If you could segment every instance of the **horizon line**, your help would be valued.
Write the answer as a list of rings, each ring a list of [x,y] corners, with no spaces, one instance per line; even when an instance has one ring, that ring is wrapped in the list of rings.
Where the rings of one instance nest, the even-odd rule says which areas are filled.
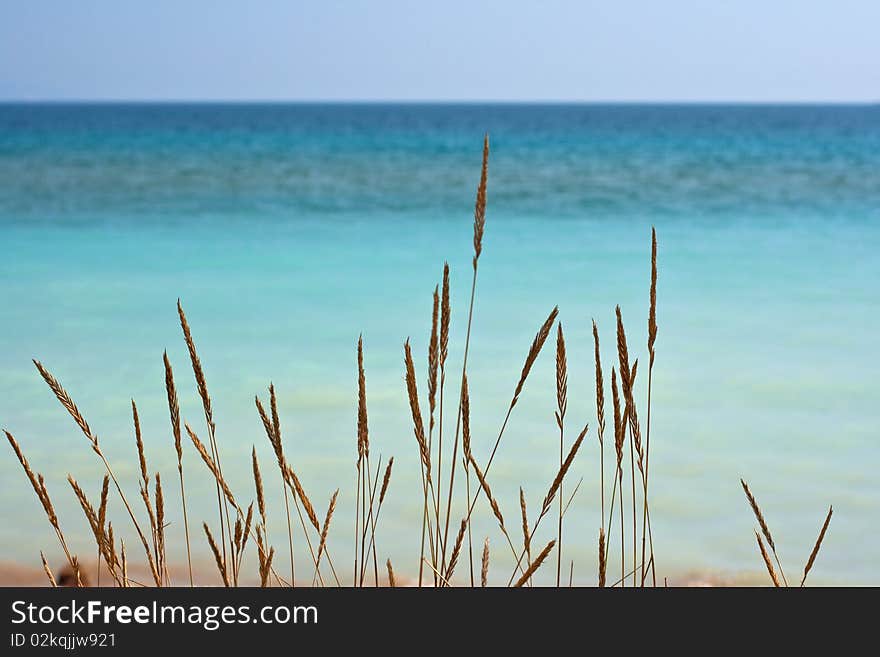
[[[415,99],[281,99],[263,98],[241,99],[217,98],[26,98],[0,98],[0,105],[23,104],[107,104],[164,104],[168,105],[193,104],[218,104],[335,105],[563,105],[700,105],[704,106],[721,105],[760,106],[830,105],[869,106],[880,104],[880,99],[866,100],[813,99],[807,100],[737,100],[727,99],[709,100],[687,99],[656,100],[644,99],[631,100],[597,99]]]

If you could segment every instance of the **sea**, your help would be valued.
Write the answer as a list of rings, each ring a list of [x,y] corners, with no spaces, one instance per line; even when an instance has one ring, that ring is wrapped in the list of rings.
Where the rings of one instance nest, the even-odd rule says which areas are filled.
[[[467,366],[472,452],[484,464],[498,435],[535,333],[556,305],[567,348],[568,402],[562,441],[566,452],[587,423],[587,436],[561,488],[566,503],[561,560],[564,583],[595,585],[599,529],[609,533],[609,584],[620,578],[620,497],[608,527],[615,464],[611,370],[617,368],[615,307],[620,306],[631,358],[640,362],[634,392],[643,436],[647,429],[647,334],[652,226],[658,239],[657,336],[652,381],[649,469],[650,516],[657,582],[769,583],[753,532],[757,526],[739,480],[746,480],[762,508],[788,581],[797,584],[830,505],[834,513],[808,583],[841,585],[880,584],[880,388],[880,105],[400,104],[15,104],[0,104],[0,425],[18,439],[34,470],[42,473],[73,552],[95,555],[89,526],[66,479],[73,475],[97,504],[104,466],[33,366],[36,358],[58,378],[87,420],[143,524],[131,403],[137,402],[152,487],[159,472],[165,489],[169,559],[179,566],[186,558],[175,450],[166,398],[163,351],[173,365],[184,420],[205,440],[205,420],[178,318],[178,298],[186,312],[206,376],[224,475],[244,506],[255,498],[251,452],[255,446],[266,483],[269,533],[281,574],[289,570],[282,483],[254,401],[275,386],[286,453],[322,521],[332,493],[340,491],[327,542],[339,579],[350,584],[354,556],[359,335],[363,337],[372,478],[394,456],[393,472],[376,531],[377,563],[391,559],[399,579],[414,581],[419,568],[423,495],[417,446],[404,378],[404,342],[412,346],[423,422],[429,424],[427,360],[433,293],[449,263],[452,313],[444,390],[442,458],[437,408],[431,445],[446,499],[473,277],[473,219],[484,134],[490,143],[485,231],[478,265]],[[520,486],[533,524],[559,465],[555,327],[524,385],[488,474],[512,546],[482,496],[474,508],[471,538],[477,576],[484,539],[490,542],[490,583],[507,584],[521,545]],[[61,549],[11,448],[0,459],[0,560],[39,568],[39,551],[59,562]],[[216,494],[209,474],[184,433],[184,469],[193,560],[207,582],[215,575],[201,522],[219,530]],[[122,503],[114,493],[107,510],[133,561],[143,560]],[[629,451],[624,451],[625,570],[640,564],[633,554]],[[604,380],[605,432],[600,450],[592,321],[598,326]],[[459,447],[449,543],[458,529],[467,493]],[[293,513],[297,580],[311,580],[309,546]],[[556,502],[531,541],[540,547],[558,536]],[[534,582],[556,583],[555,551]],[[470,583],[466,558],[452,580]],[[637,489],[637,532],[641,535],[641,492]]]

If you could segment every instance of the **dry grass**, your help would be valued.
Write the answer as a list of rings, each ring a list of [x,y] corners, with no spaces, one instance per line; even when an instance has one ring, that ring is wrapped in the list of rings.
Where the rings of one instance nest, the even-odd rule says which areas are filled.
[[[538,570],[556,547],[556,586],[561,585],[564,519],[583,476],[565,501],[563,492],[588,431],[587,423],[566,451],[565,429],[570,412],[580,415],[577,426],[594,412],[568,396],[569,359],[558,307],[553,308],[531,342],[495,440],[484,460],[471,433],[471,394],[468,383],[468,359],[474,315],[478,266],[486,234],[489,139],[485,136],[474,210],[472,276],[456,409],[447,409],[446,392],[452,307],[449,264],[444,262],[442,280],[433,286],[430,331],[427,342],[426,405],[428,416],[424,417],[411,341],[404,342],[404,381],[419,461],[422,506],[418,585],[428,577],[436,587],[464,582],[461,561],[466,559],[470,586],[489,584],[489,537],[483,543],[479,575],[475,577],[471,520],[482,496],[493,514],[516,562],[508,583],[518,587],[532,583]],[[163,352],[165,383],[184,521],[182,533],[185,537],[190,586],[194,583],[184,480],[182,426],[216,486],[219,542],[205,521],[201,525],[223,585],[238,586],[249,543],[253,545],[260,586],[297,585],[294,545],[304,538],[314,566],[313,584],[326,585],[327,567],[337,585],[341,585],[331,554],[331,525],[338,503],[354,499],[355,521],[352,584],[363,587],[372,561],[373,585],[379,586],[379,517],[388,497],[394,457],[388,459],[382,478],[382,455],[371,464],[363,338],[357,340],[356,461],[355,494],[348,498],[335,489],[322,522],[284,450],[276,387],[270,383],[267,406],[255,395],[255,405],[279,469],[287,521],[290,581],[283,580],[274,569],[275,547],[271,542],[266,521],[273,498],[265,488],[255,446],[251,458],[256,501],[241,506],[223,473],[213,405],[206,376],[183,305],[178,298],[177,311],[206,425],[205,443],[182,417],[171,361]],[[658,333],[657,316],[658,245],[656,230],[651,229],[651,268],[646,342],[648,360],[646,418],[644,443],[635,386],[639,359],[632,360],[621,307],[615,307],[617,365],[611,369],[615,463],[607,517],[604,448],[606,394],[597,321],[592,322],[595,375],[595,416],[598,424],[600,507],[598,550],[598,586],[644,585],[657,583],[649,500],[652,383]],[[509,421],[555,324],[556,328],[555,374],[556,420],[559,444],[558,467],[535,517],[530,523],[525,492],[519,488],[523,548],[514,548],[506,527],[500,501],[491,491],[490,472]],[[131,402],[137,457],[138,487],[149,523],[149,540],[100,446],[99,439],[70,395],[41,362],[33,360],[40,375],[84,435],[105,469],[97,510],[72,475],[68,480],[90,527],[99,556],[117,586],[140,584],[129,577],[130,561],[123,541],[115,538],[108,505],[111,481],[138,535],[155,586],[170,585],[166,507],[177,504],[163,488],[159,471],[151,477],[136,403]],[[4,432],[52,527],[69,564],[64,580],[54,576],[41,551],[41,562],[51,586],[85,581],[78,556],[69,549],[42,475],[34,472],[14,436]],[[761,531],[755,533],[760,553],[774,586],[787,585],[774,541],[760,507],[745,481],[740,481]],[[556,536],[532,559],[531,545],[558,497]],[[803,572],[801,586],[813,568],[831,520],[830,508]],[[450,545],[450,517],[465,509]],[[385,559],[389,586],[399,585],[390,559]],[[620,545],[612,545],[615,508],[619,517]],[[608,572],[617,549],[620,561],[619,579]],[[460,441],[464,484],[456,480]],[[295,528],[291,518],[290,497],[301,527]],[[630,444],[630,465],[625,467],[627,437]],[[573,581],[576,562],[570,561],[569,584]],[[472,495],[471,470],[479,484]],[[449,413],[455,416],[454,428],[445,421]],[[534,458],[557,458],[536,453]]]

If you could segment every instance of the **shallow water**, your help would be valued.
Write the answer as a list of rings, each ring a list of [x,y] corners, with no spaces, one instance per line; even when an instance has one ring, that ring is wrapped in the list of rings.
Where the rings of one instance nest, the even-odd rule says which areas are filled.
[[[640,373],[637,393],[644,401],[647,363],[645,343],[651,224],[660,240],[659,332],[654,373],[651,449],[652,522],[658,571],[666,576],[696,568],[733,574],[761,573],[751,515],[737,480],[747,478],[764,510],[790,579],[802,568],[830,503],[836,512],[811,578],[817,583],[876,583],[880,546],[871,537],[880,513],[876,328],[880,322],[880,107],[311,105],[0,105],[0,304],[0,424],[14,433],[47,483],[76,550],[91,550],[85,524],[64,479],[69,471],[97,496],[101,470],[84,439],[36,373],[29,359],[40,358],[72,393],[134,497],[137,473],[129,399],[138,401],[151,470],[160,470],[170,491],[176,466],[164,396],[163,349],[174,363],[184,416],[201,436],[204,426],[174,305],[183,299],[212,391],[225,474],[244,499],[252,497],[250,450],[256,443],[267,480],[278,480],[252,399],[275,381],[288,451],[321,516],[335,487],[343,488],[331,535],[336,564],[347,564],[353,515],[357,336],[364,335],[372,454],[395,457],[394,474],[378,537],[380,555],[405,574],[417,568],[420,501],[417,458],[403,381],[403,340],[411,337],[423,394],[432,292],[447,258],[452,269],[453,303],[448,392],[460,374],[471,270],[472,213],[483,131],[492,135],[487,228],[480,264],[469,367],[474,448],[479,457],[491,450],[534,332],[557,303],[568,343],[570,389],[566,442],[589,420],[590,436],[574,467],[582,485],[566,519],[564,560],[574,559],[575,581],[593,583],[600,501],[590,318],[599,323],[607,384],[614,361],[614,306],[620,304]],[[489,477],[510,528],[519,527],[517,495],[522,484],[534,514],[558,465],[552,342],[547,344],[518,403]],[[0,528],[0,552],[9,559],[38,563],[38,550],[59,551],[36,500],[10,450],[0,461],[6,520]],[[191,521],[216,518],[207,474],[191,449],[185,455]],[[482,501],[474,537],[491,537],[494,576],[504,582],[512,567],[510,550]],[[179,509],[169,510],[174,556],[184,558]],[[269,534],[280,547],[284,520],[275,494]],[[556,534],[550,521],[536,543]],[[197,532],[198,558],[209,558]],[[124,527],[121,504],[112,515]]]

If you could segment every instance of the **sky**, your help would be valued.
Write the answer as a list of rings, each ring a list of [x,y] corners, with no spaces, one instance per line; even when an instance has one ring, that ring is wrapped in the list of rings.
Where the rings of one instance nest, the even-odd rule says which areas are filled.
[[[0,0],[0,100],[269,100],[610,101],[877,102],[880,97],[880,0],[545,0],[266,0],[249,2],[229,0]]]

